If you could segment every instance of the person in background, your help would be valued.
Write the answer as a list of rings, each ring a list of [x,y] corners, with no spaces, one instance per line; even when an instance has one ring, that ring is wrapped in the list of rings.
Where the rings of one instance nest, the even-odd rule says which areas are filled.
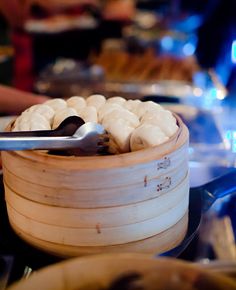
[[[13,75],[17,73],[18,79],[14,78],[11,80],[6,81],[0,78],[0,116],[5,115],[12,115],[19,114],[27,108],[33,105],[42,103],[46,101],[49,97],[33,94],[27,91],[32,91],[32,76],[31,57],[32,59],[31,50],[31,42],[30,38],[23,30],[24,23],[30,16],[32,5],[40,5],[49,11],[58,11],[66,7],[70,7],[76,4],[92,4],[96,5],[97,1],[95,0],[31,0],[0,0],[0,30],[5,32],[10,40],[14,51],[13,53],[14,61],[14,71]],[[5,66],[4,68],[0,66],[1,74],[6,74]],[[3,32],[0,35],[0,44],[3,37]],[[11,45],[8,41],[7,46]],[[11,84],[14,87],[10,87]]]
[[[122,21],[130,20],[134,16],[135,0],[10,0],[0,0],[0,11],[12,28],[12,42],[15,49],[15,71],[14,75],[18,77],[14,81],[14,85],[20,89],[32,90],[32,84],[34,80],[30,79],[30,75],[37,75],[50,63],[52,63],[59,58],[70,58],[78,60],[86,60],[93,50],[98,52],[102,38],[107,36],[106,31],[112,34],[112,36],[116,34],[116,29],[113,29],[111,21],[117,21],[119,26]],[[71,28],[65,29],[61,31],[53,30],[58,22],[61,16],[62,21],[64,26],[66,19],[77,16],[79,21],[81,15],[87,15],[92,14],[97,20],[97,26],[93,27]],[[26,33],[25,29],[33,29],[38,24],[37,20],[45,21],[41,24],[42,30],[37,32],[30,30]],[[23,77],[24,72],[28,79],[28,85]],[[51,33],[46,32],[47,26]],[[20,53],[24,54],[19,57]]]
[[[14,58],[14,54],[16,53],[15,49],[12,44],[12,34],[9,32],[12,30],[17,30],[21,28],[25,20],[28,17],[29,9],[27,1],[23,0],[0,0],[0,41],[2,61],[0,64],[0,116],[7,115],[17,115],[27,108],[33,105],[42,103],[48,99],[46,96],[35,95],[24,91],[25,90],[18,90],[12,87],[10,87],[15,85],[12,78],[13,77],[12,66],[12,62]],[[26,68],[21,67],[22,73]]]
[[[32,84],[33,82],[33,53],[32,40],[31,36],[24,31],[24,24],[32,15],[32,8],[36,6],[41,8],[49,14],[63,13],[63,11],[72,9],[77,6],[84,5],[90,5],[99,9],[101,14],[104,19],[109,19],[121,20],[130,19],[134,12],[135,0],[107,0],[103,1],[95,0],[0,0],[0,17],[3,21],[5,26],[8,25],[8,29],[10,32],[10,36],[14,50],[14,71],[13,75],[12,86],[21,90],[21,92],[4,86],[0,86],[0,114],[13,114],[18,113],[30,106],[45,101],[46,97],[34,95],[30,93],[24,93],[24,91],[32,92],[33,88]],[[82,50],[83,43],[77,40],[77,43],[63,41],[60,46],[65,47],[64,51],[68,50],[68,55],[63,55],[60,57],[67,57],[72,52],[81,53],[74,47],[77,46]],[[46,51],[44,47],[56,54],[60,54],[61,47],[56,46],[54,50],[49,46],[52,41],[46,42],[43,36],[39,41],[41,45],[35,45],[40,50]],[[41,62],[40,57],[37,63]],[[53,37],[47,35],[44,37]]]
[[[28,33],[25,29],[25,23],[34,17],[33,13],[35,8],[41,9],[46,17],[62,13],[63,10],[75,8],[81,5],[96,5],[97,0],[46,0],[0,0],[0,16],[2,15],[9,27],[9,32],[12,45],[14,49],[13,64],[13,77],[12,82],[13,86],[21,90],[32,91],[35,78],[44,65],[45,65],[59,57],[68,57],[70,53],[73,54],[79,53],[79,49],[83,50],[83,41],[77,41],[78,37],[78,33],[74,31],[62,34],[58,33]],[[71,42],[66,39],[72,35],[73,40]],[[88,42],[93,42],[89,38]]]
[[[96,5],[100,2],[96,0],[9,0],[0,0],[0,13],[4,16],[11,27],[17,28],[21,28],[25,22],[30,16],[31,7],[34,5],[37,5],[49,11],[53,12],[57,12],[63,10],[63,9],[72,7],[76,5],[83,5],[87,4]]]
[[[0,85],[0,115],[17,115],[29,107],[33,105],[39,104],[44,102],[49,99],[48,98],[47,96],[39,95],[37,95],[23,91],[18,90],[8,86],[2,85]]]
[[[29,8],[30,10],[29,1],[27,0],[9,0],[11,1],[5,0],[1,0],[0,3],[0,13],[5,19],[11,28],[12,27],[17,28],[21,27],[26,19],[28,18],[29,14]]]

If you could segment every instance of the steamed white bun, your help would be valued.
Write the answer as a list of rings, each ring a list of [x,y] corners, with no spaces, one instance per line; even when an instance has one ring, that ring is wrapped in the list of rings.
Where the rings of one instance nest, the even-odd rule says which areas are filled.
[[[116,122],[110,122],[109,126],[106,128],[107,132],[111,134],[117,146],[118,151],[121,153],[125,153],[130,151],[130,138],[132,131],[133,133],[134,128],[128,125],[124,119],[117,119]]]
[[[45,102],[44,104],[45,104],[51,107],[55,112],[66,108],[67,106],[67,102],[65,100],[58,98],[54,98],[56,99],[51,99]]]
[[[131,151],[135,151],[150,147],[156,146],[161,144],[168,140],[169,138],[162,132],[160,128],[154,125],[150,124],[143,124],[136,128],[132,133],[130,139],[130,145]]]
[[[16,123],[15,121],[15,126],[13,130],[14,131],[22,131],[49,130],[51,129],[51,126],[48,120],[42,115],[36,112],[32,112],[28,111],[23,113],[22,113],[20,117],[19,116]]]
[[[84,98],[80,96],[73,96],[66,100],[67,103],[67,106],[72,108],[76,110],[79,116],[81,112],[86,106],[86,102]]]
[[[125,109],[121,106],[117,104],[112,104],[106,103],[99,109],[98,114],[98,120],[101,124],[103,120],[103,119],[106,114],[110,113],[115,110],[123,110]]]
[[[81,111],[80,116],[85,122],[93,122],[97,123],[98,122],[97,117],[97,111],[95,107],[93,106],[88,106],[86,107]]]
[[[138,108],[140,104],[144,103],[139,100],[127,100],[123,106],[128,110],[134,113],[135,115],[136,113]]]
[[[58,127],[63,120],[70,116],[78,116],[78,115],[75,109],[73,108],[67,107],[61,110],[56,111],[53,122],[52,129],[54,129]]]
[[[124,106],[125,102],[126,104],[126,99],[123,99],[125,98],[118,96],[114,96],[116,97],[112,97],[108,99],[107,98],[107,103],[110,104],[117,104],[121,106]]]
[[[91,106],[95,107],[97,111],[106,103],[106,99],[103,95],[95,94],[94,95],[90,95],[86,100],[87,106]]]
[[[136,115],[129,111],[124,109],[115,109],[110,112],[104,115],[102,123],[102,124],[105,128],[110,122],[116,122],[117,119],[122,119],[130,126],[134,128],[135,128],[140,125],[138,124],[140,123],[138,118]]]
[[[43,116],[48,120],[50,124],[52,124],[55,113],[55,112],[52,107],[48,106],[50,105],[42,104],[37,104],[32,106],[24,112],[23,113],[23,114],[29,112],[35,114],[33,113],[37,113]]]
[[[176,119],[175,118],[170,111],[164,110],[160,110],[156,112],[146,112],[143,116],[141,120],[141,124],[151,124],[157,126],[169,137],[171,136],[177,131],[178,127],[176,123]]]
[[[150,101],[146,101],[148,102],[142,102],[135,108],[135,112],[134,113],[141,119],[146,112],[157,112],[161,110],[164,110],[164,108],[158,104],[154,102]]]

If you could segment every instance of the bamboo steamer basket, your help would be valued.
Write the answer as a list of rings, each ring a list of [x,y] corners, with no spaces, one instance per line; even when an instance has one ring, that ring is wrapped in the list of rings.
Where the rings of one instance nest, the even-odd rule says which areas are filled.
[[[71,259],[41,269],[32,275],[27,279],[22,279],[12,284],[8,290],[34,290],[39,289],[50,290],[54,289],[61,290],[84,289],[96,290],[107,289],[144,289],[148,290],[171,289],[190,289],[201,289],[236,290],[236,283],[235,279],[225,275],[221,272],[217,273],[205,268],[199,264],[196,264],[171,258],[154,258],[149,255],[129,253],[130,254],[112,254],[96,255],[88,257],[83,257]]]
[[[179,128],[175,135],[162,145],[134,152],[111,156],[97,156],[83,157],[50,155],[43,151],[22,151],[2,152],[3,171],[6,201],[9,220],[16,233],[33,246],[54,254],[65,257],[104,252],[128,252],[133,251],[155,253],[160,253],[179,244],[186,232],[188,221],[189,184],[188,169],[188,130],[179,117],[176,116]]]

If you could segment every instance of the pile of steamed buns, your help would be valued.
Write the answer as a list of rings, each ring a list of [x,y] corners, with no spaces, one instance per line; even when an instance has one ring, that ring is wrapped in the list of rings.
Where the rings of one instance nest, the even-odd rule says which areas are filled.
[[[94,122],[102,124],[106,130],[112,137],[111,148],[109,148],[110,153],[124,153],[158,145],[167,141],[178,129],[175,118],[170,111],[166,110],[158,104],[150,101],[144,102],[137,100],[127,100],[118,96],[107,99],[102,95],[92,95],[85,99],[79,96],[73,96],[66,100],[62,99],[51,99],[42,104],[32,106],[23,112],[16,120],[14,124],[13,131],[47,130],[54,129],[66,118],[73,115],[80,116],[86,122]]]

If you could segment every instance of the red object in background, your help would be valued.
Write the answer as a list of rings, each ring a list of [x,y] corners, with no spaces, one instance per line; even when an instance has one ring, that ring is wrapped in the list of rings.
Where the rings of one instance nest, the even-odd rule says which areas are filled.
[[[131,0],[110,0],[109,2],[108,0],[102,12],[103,18],[104,20],[111,21],[131,21],[134,17],[136,9],[135,1]]]
[[[32,44],[32,40],[30,35],[24,32],[20,31],[15,31],[13,32],[12,33],[12,44],[14,48],[15,52],[14,56],[13,77],[13,86],[18,89],[20,89],[26,91],[32,91],[33,87],[34,78],[33,71],[33,59]]]

